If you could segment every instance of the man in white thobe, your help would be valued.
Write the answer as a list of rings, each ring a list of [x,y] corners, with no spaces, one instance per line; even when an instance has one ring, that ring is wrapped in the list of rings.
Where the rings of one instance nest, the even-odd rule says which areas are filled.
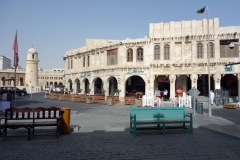
[[[31,97],[29,98],[32,98],[32,87],[30,85],[29,92],[29,93]]]
[[[211,90],[210,93],[210,97],[211,105],[213,105],[214,98],[215,96],[213,90]]]

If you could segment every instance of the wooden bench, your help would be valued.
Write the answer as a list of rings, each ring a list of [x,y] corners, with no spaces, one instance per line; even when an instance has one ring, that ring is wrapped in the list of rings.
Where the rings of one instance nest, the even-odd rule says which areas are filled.
[[[167,129],[175,128],[179,128],[188,129],[191,134],[193,131],[193,129],[192,114],[186,114],[185,112],[185,108],[183,107],[176,108],[170,107],[145,107],[139,108],[130,106],[130,132],[134,134],[135,135],[137,134],[139,130],[146,130],[155,129],[159,130],[162,129],[163,134],[165,134]],[[174,126],[171,124],[181,124],[181,126]],[[185,124],[189,124],[189,128],[186,128]],[[151,128],[149,126],[155,126]],[[142,126],[143,127],[138,127],[138,126]]]
[[[44,108],[43,107],[33,108],[26,107],[24,108],[12,108],[6,109],[5,114],[4,123],[0,124],[0,128],[3,128],[3,134],[6,139],[7,135],[7,129],[12,129],[14,130],[20,128],[26,128],[28,131],[28,140],[30,140],[31,136],[34,135],[34,129],[35,127],[54,126],[56,127],[56,135],[58,139],[61,132],[61,124],[62,118],[64,111],[61,111],[61,109],[56,107]]]
[[[124,100],[125,105],[128,104],[134,105],[135,103],[135,99],[137,99],[133,96],[129,97],[130,96],[126,96],[125,95]]]
[[[106,103],[105,96],[103,95],[94,95],[90,96],[92,97],[92,103]]]

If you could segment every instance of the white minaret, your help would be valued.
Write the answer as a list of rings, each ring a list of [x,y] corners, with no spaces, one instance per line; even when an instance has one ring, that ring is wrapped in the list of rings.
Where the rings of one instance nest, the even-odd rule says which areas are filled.
[[[38,57],[38,53],[33,47],[31,48],[27,51],[26,66],[25,83],[27,88],[28,87],[33,86],[34,88],[38,87],[38,61],[39,63]]]

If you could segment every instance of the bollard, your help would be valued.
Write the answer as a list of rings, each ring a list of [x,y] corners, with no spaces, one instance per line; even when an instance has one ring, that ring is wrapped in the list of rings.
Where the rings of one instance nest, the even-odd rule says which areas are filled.
[[[199,103],[198,108],[198,112],[199,114],[203,114],[203,103]]]
[[[66,107],[61,108],[62,112],[63,110],[64,112],[62,119],[61,128],[61,133],[69,134],[70,132],[70,119],[71,109]]]

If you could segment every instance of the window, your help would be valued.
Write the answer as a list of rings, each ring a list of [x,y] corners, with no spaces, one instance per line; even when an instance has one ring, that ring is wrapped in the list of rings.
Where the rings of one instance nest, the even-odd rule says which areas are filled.
[[[167,43],[164,47],[164,58],[165,60],[169,60],[170,58],[170,47]]]
[[[71,59],[71,69],[73,69],[73,59]]]
[[[108,50],[107,53],[107,65],[114,65],[118,64],[118,58],[117,60],[118,56],[117,58],[118,54],[118,49],[111,49],[113,50]]]
[[[210,48],[209,49],[210,53],[208,54],[210,54],[210,58],[214,58],[214,44],[211,42],[209,42],[209,46]]]
[[[32,58],[34,61],[34,54],[32,54]]]
[[[137,61],[143,61],[143,47],[142,49],[141,47],[137,49]]]
[[[197,46],[197,58],[203,58],[203,44],[202,43],[198,43]]]
[[[154,48],[154,60],[160,60],[160,46],[158,45],[157,44]]]
[[[70,69],[70,60],[68,60],[68,69]]]
[[[85,67],[85,57],[83,57],[83,67]]]
[[[127,62],[132,62],[133,60],[133,51],[130,47],[127,51]]]
[[[87,60],[87,65],[90,66],[90,57],[88,55]]]

